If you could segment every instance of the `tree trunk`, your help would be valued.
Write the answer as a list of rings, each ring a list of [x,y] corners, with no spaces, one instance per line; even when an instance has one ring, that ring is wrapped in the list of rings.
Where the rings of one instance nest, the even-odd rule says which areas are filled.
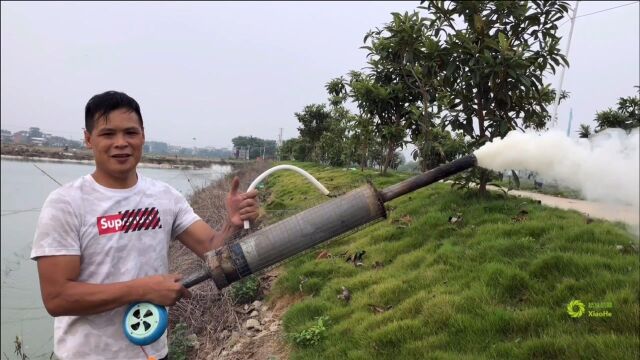
[[[394,154],[395,146],[393,142],[389,141],[386,155],[382,172],[382,174],[386,174],[391,161]]]
[[[485,116],[482,105],[482,97],[479,88],[476,93],[476,100],[477,108],[476,115],[479,121],[479,134],[482,145],[483,141],[486,137],[485,122]],[[487,170],[483,169],[480,169],[480,175],[479,194],[483,196],[487,194],[486,186],[488,182],[489,178]]]
[[[368,151],[368,145],[366,142],[364,145],[364,149],[363,154],[362,154],[360,163],[361,167],[361,171],[365,171],[364,170],[367,165]]]
[[[488,194],[487,189],[487,184],[489,179],[488,172],[488,171],[484,169],[480,169],[480,176],[479,193],[481,196],[485,196]]]
[[[429,95],[425,88],[421,87],[420,91],[422,95],[423,107],[423,117],[422,132],[424,137],[425,147],[426,147],[429,137],[428,138],[429,132],[429,112],[428,108],[430,99]],[[421,154],[421,171],[426,173],[427,169],[427,159],[424,157],[429,154]]]
[[[396,144],[393,139],[393,135],[392,134],[391,138],[388,143],[387,155],[385,161],[384,168],[382,172],[382,174],[386,174],[389,166],[393,158],[394,152],[396,148]],[[400,127],[402,118],[400,114],[397,110],[394,116],[393,126],[398,127]],[[399,140],[402,141],[402,139]]]

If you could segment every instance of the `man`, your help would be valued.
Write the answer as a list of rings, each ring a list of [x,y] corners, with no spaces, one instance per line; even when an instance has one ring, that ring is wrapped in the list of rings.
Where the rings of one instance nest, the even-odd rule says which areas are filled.
[[[165,306],[173,305],[182,297],[188,297],[189,293],[180,283],[181,275],[168,274],[168,250],[170,241],[176,238],[201,258],[207,252],[223,245],[226,238],[241,228],[244,220],[255,220],[257,216],[256,191],[238,194],[239,179],[235,178],[226,200],[228,218],[220,231],[216,231],[198,217],[182,195],[166,184],[140,175],[135,169],[141,158],[145,135],[139,104],[132,98],[121,92],[109,91],[90,98],[85,109],[85,143],[94,153],[96,168],[94,172],[61,187],[51,193],[42,208],[34,239],[31,258],[37,260],[42,298],[46,309],[54,318],[54,351],[59,359],[145,359],[147,355],[158,359],[168,356],[166,333],[160,340],[141,349],[126,339],[121,324],[127,304],[146,301]]]

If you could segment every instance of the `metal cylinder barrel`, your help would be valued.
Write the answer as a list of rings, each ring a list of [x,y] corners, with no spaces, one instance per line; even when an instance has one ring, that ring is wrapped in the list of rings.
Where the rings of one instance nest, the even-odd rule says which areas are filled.
[[[475,166],[477,162],[475,155],[471,154],[439,166],[431,170],[386,188],[379,192],[382,202],[387,202],[403,195],[421,188]]]
[[[249,235],[234,245],[241,249],[247,266],[241,273],[241,277],[245,276],[242,272],[246,271],[253,273],[310,248],[324,241],[328,240],[386,215],[383,203],[379,200],[377,192],[372,185],[368,184],[346,194],[300,213]],[[238,254],[237,249],[232,249],[233,254]]]

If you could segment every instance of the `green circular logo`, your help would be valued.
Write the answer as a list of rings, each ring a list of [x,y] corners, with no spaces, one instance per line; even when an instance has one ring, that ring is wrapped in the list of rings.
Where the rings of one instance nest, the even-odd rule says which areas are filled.
[[[579,300],[572,300],[567,306],[567,313],[573,318],[578,318],[582,316],[585,311],[585,305]]]

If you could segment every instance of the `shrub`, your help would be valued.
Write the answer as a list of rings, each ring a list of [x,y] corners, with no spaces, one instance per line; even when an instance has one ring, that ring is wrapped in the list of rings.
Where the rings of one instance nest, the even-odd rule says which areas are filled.
[[[169,339],[169,355],[172,360],[187,360],[189,351],[193,345],[189,341],[187,337],[187,326],[183,323],[178,323],[173,330]]]
[[[257,299],[259,292],[260,285],[259,281],[256,277],[252,275],[232,285],[231,292],[232,298],[236,304],[244,304],[252,302]]]
[[[291,337],[294,343],[299,346],[313,346],[318,344],[326,335],[326,330],[325,323],[329,318],[326,316],[316,317],[318,323],[298,333],[291,334]]]

